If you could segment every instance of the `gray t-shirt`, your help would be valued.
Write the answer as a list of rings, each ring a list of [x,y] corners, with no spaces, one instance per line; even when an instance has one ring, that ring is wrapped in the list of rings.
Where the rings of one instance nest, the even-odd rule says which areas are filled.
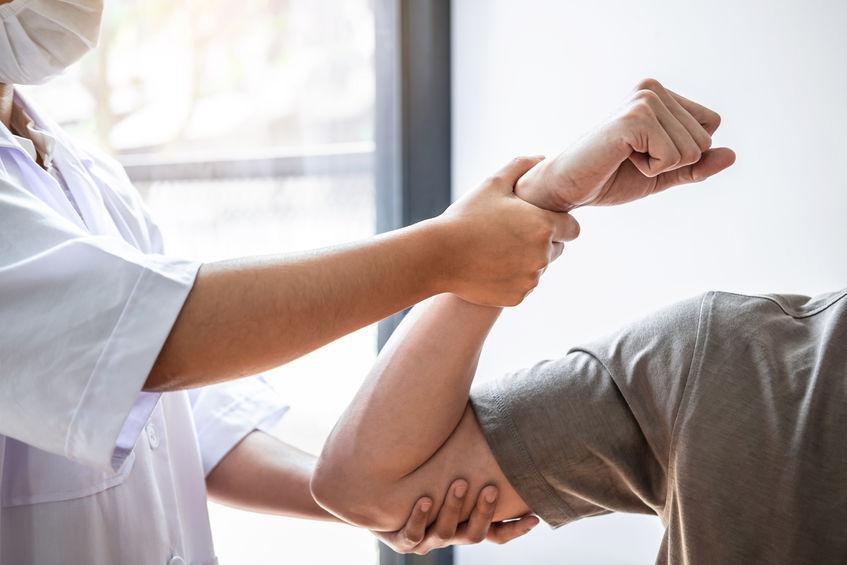
[[[555,528],[584,517],[617,511],[656,514],[667,527],[657,563],[690,564],[800,564],[847,563],[847,290],[813,299],[800,296],[749,296],[715,292],[675,305],[611,337],[571,351],[566,355],[483,385],[472,392],[472,405],[498,462],[511,483],[533,511]]]

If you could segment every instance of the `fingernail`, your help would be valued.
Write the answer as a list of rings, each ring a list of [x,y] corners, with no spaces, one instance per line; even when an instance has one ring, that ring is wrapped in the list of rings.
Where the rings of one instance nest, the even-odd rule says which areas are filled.
[[[495,492],[490,492],[485,495],[485,500],[489,503],[494,503],[497,497],[497,493]]]
[[[429,511],[432,505],[431,501],[427,500],[426,500],[421,503],[420,507],[421,511],[425,512]]]
[[[465,495],[467,491],[467,485],[464,483],[459,483],[454,489],[454,495],[458,498],[463,498]]]

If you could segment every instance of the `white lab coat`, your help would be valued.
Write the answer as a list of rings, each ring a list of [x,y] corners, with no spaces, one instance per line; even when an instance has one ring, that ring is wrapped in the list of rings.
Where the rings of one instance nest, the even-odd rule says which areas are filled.
[[[180,393],[152,394],[140,390],[193,283],[199,264],[162,255],[162,239],[121,167],[108,157],[82,150],[32,104],[17,94],[15,104],[33,120],[34,134],[47,150],[48,173],[33,160],[30,147],[0,123],[0,514],[0,565],[101,565],[216,564],[208,520],[204,477],[249,431],[269,427],[286,409],[262,378]]]

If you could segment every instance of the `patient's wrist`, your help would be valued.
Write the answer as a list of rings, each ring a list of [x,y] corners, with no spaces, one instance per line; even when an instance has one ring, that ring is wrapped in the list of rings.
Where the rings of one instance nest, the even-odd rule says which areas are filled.
[[[558,212],[566,212],[572,210],[574,206],[560,197],[556,189],[555,175],[550,170],[553,165],[552,159],[545,159],[519,179],[515,186],[515,194],[523,200],[540,208]]]

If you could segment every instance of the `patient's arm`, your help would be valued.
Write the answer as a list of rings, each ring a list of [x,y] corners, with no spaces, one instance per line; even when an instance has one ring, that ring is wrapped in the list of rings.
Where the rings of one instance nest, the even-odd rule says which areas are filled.
[[[549,210],[566,211],[585,205],[615,205],[639,199],[674,186],[702,181],[732,165],[735,159],[735,153],[727,148],[712,148],[712,137],[720,123],[720,116],[710,109],[670,91],[653,78],[639,81],[632,95],[620,110],[570,148],[556,157],[542,161],[518,180],[515,192],[523,200]]]
[[[481,347],[500,310],[472,305],[452,295],[441,295],[418,307],[406,319],[383,350],[374,368],[327,441],[312,479],[312,492],[319,504],[351,523],[377,530],[395,530],[402,526],[408,508],[423,494],[431,497],[438,509],[453,478],[462,477],[468,481],[470,496],[466,496],[462,517],[468,516],[478,492],[487,484],[496,485],[500,491],[495,521],[524,515],[529,509],[506,479],[494,458],[468,404],[468,395]]]
[[[507,481],[489,449],[466,400],[483,341],[500,311],[495,309],[474,306],[450,295],[441,295],[417,311],[394,336],[327,443],[310,486],[318,503],[346,520],[374,529],[396,530],[403,522],[404,512],[422,492],[440,505],[451,478],[465,477],[474,493],[487,483],[498,485],[501,494],[495,519],[519,516],[528,508]],[[588,204],[617,204],[635,200],[676,185],[700,181],[729,167],[735,160],[734,152],[726,148],[711,149],[712,136],[720,121],[716,113],[667,90],[655,80],[642,81],[624,108],[565,153],[541,163],[519,179],[514,191],[524,200],[546,209],[565,210]],[[465,501],[464,515],[470,511],[471,502]]]

